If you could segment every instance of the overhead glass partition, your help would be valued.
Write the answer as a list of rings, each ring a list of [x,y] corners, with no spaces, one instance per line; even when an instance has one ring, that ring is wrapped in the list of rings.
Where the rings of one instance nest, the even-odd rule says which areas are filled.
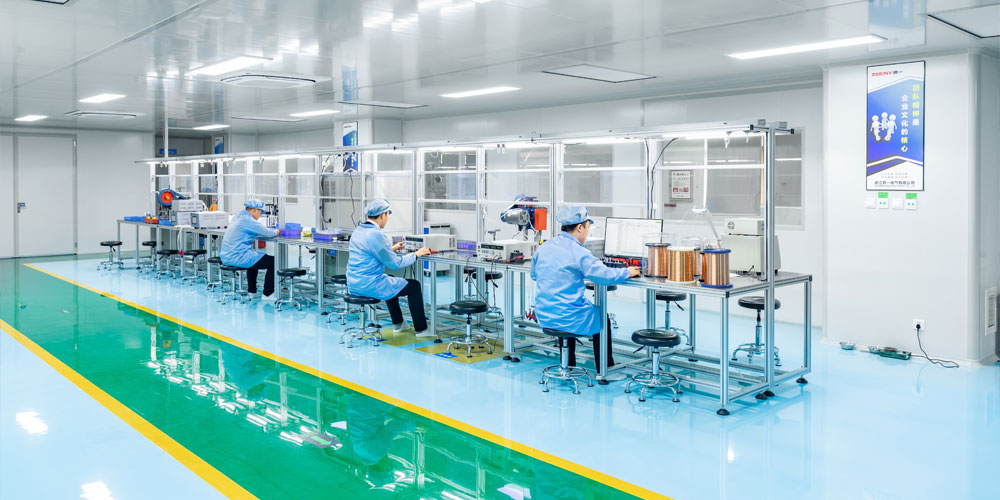
[[[484,173],[481,187],[482,195],[481,206],[483,218],[483,234],[478,239],[487,241],[517,238],[523,239],[548,238],[552,234],[548,222],[551,206],[551,162],[552,146],[547,144],[519,143],[508,143],[485,148],[485,158]],[[502,216],[511,207],[527,210],[527,225],[518,224],[526,221]]]
[[[200,162],[195,162],[195,167],[197,174],[197,196],[208,208],[218,203],[219,195],[219,183],[216,168],[217,164],[212,161],[204,161]]]
[[[223,206],[219,208],[229,213],[233,213],[242,208],[243,202],[247,197],[248,177],[247,173],[250,169],[247,165],[251,165],[254,160],[250,159],[239,158],[231,161],[227,161],[223,163]]]
[[[400,236],[415,233],[413,226],[413,189],[414,151],[396,151],[387,150],[364,153],[361,160],[365,177],[365,201],[384,197],[391,203],[393,213],[384,231],[388,234]]]
[[[317,157],[309,155],[298,155],[281,158],[284,168],[284,221],[298,223],[305,227],[314,227],[316,223],[318,206],[317,167]]]
[[[280,179],[279,174],[279,159],[275,157],[267,157],[254,161],[251,165],[251,171],[250,196],[262,199],[266,203],[271,203],[275,202],[279,194]]]
[[[195,163],[191,162],[177,162],[173,164],[174,174],[174,189],[179,193],[188,198],[193,198],[195,194],[195,178],[193,172]]]
[[[158,192],[162,190],[170,188],[171,186],[169,165],[165,163],[156,163],[153,168],[154,184],[154,189]]]
[[[447,148],[419,151],[422,168],[422,198],[418,201],[422,203],[424,226],[451,224],[452,233],[459,239],[476,241],[478,237],[476,212],[477,200],[477,164],[479,149],[474,147],[462,148]]]
[[[645,147],[642,140],[609,139],[563,144],[563,162],[559,166],[560,190],[560,205],[582,205],[587,207],[589,214],[595,221],[591,237],[604,237],[604,220],[608,217],[633,218],[643,218],[647,217],[646,202],[648,195],[646,172]]]

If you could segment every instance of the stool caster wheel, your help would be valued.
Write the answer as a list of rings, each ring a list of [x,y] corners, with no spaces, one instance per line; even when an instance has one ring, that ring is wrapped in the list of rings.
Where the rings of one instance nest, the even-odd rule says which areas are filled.
[[[723,408],[720,408],[716,413],[721,416],[726,416],[730,415],[730,413],[727,409]]]
[[[609,383],[609,381],[603,378],[598,380],[598,384],[601,385],[608,385]],[[591,385],[592,387],[592,382]]]
[[[503,360],[507,361],[511,361],[512,359],[510,355],[505,355],[503,358]]]
[[[321,316],[326,316],[330,313],[325,311],[321,313]]]
[[[760,393],[756,394],[755,398],[762,401],[767,399],[768,396],[764,395],[766,394],[762,392],[763,393]]]
[[[629,394],[631,393],[631,390],[629,389],[625,389],[624,393]]]
[[[677,403],[680,401],[679,399],[675,397],[675,398],[672,399],[672,402]]]
[[[434,343],[442,343],[442,340],[440,338],[436,338],[433,342]]]
[[[808,382],[805,378],[801,377],[797,379],[796,382],[803,385],[808,383]]]
[[[766,390],[765,392],[764,390],[764,395],[768,397],[768,398],[776,396],[774,392],[770,390]]]
[[[645,402],[646,400],[645,398],[641,397],[637,400],[640,402]]]
[[[593,382],[589,382],[588,385],[588,387],[593,387]]]
[[[519,363],[521,360],[517,357],[513,357],[511,361],[515,363]]]

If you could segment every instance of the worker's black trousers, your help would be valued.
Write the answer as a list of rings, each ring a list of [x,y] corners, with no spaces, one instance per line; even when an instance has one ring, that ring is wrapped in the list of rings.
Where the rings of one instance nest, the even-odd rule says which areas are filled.
[[[257,285],[257,279],[258,271],[262,269],[266,270],[265,280],[263,294],[268,297],[274,293],[275,282],[274,257],[270,255],[265,255],[256,263],[247,269],[248,291],[251,294],[256,293]]]
[[[392,298],[385,301],[393,324],[399,324],[403,322],[403,317],[399,303],[399,298],[403,296],[407,297],[409,307],[413,323],[413,327],[416,332],[422,332],[428,328],[427,321],[424,309],[424,304],[421,285],[419,281],[411,279],[407,279],[407,284],[399,294]]]
[[[607,320],[607,330],[608,334],[607,338],[608,354],[608,367],[614,366],[614,362],[612,352],[612,331],[610,319],[609,317]],[[575,348],[577,343],[576,339],[567,339],[569,343],[568,350],[569,362],[569,366],[576,366]],[[597,360],[600,355],[599,349],[600,333],[596,333],[591,339],[593,344],[595,359],[595,366],[599,364]]]

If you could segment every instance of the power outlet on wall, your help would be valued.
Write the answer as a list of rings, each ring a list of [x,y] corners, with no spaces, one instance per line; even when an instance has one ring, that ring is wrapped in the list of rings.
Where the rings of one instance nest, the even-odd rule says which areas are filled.
[[[913,322],[913,329],[921,332],[925,332],[926,330],[926,326],[924,320],[920,319],[914,319]]]

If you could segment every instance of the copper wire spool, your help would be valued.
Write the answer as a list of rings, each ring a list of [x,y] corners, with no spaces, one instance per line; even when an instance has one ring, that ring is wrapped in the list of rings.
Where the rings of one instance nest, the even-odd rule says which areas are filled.
[[[730,281],[730,277],[729,260],[731,251],[727,249],[706,249],[702,251],[703,267],[703,272],[702,276],[703,286],[714,288],[729,288],[733,286]]]
[[[647,263],[645,275],[651,277],[668,278],[669,267],[668,263],[669,259],[668,248],[670,247],[670,243],[647,243]]]
[[[669,257],[668,270],[668,281],[687,283],[695,281],[694,274],[694,248],[688,247],[670,247],[668,250]]]

